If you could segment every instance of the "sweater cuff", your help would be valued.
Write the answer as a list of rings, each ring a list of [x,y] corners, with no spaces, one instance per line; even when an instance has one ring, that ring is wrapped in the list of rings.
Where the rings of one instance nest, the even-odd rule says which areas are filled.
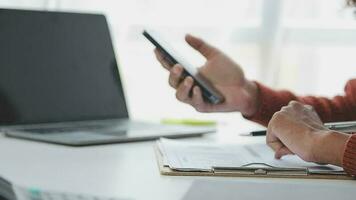
[[[343,158],[343,167],[345,172],[352,176],[356,176],[356,134],[353,134],[348,140],[346,144],[344,153]]]
[[[256,82],[255,83],[257,86],[259,95],[258,97],[260,101],[260,105],[258,110],[254,115],[250,116],[242,116],[246,119],[256,122],[265,126],[267,126],[269,121],[272,117],[274,113],[278,111],[284,106],[288,104],[291,99],[294,99],[294,97],[290,92],[284,91],[276,91],[260,83]]]

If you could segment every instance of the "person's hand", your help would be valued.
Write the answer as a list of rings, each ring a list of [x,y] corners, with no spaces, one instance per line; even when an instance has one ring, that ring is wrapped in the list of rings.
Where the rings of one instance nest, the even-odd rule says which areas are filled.
[[[156,57],[165,68],[170,71],[169,80],[169,84],[176,89],[176,98],[185,103],[192,105],[197,111],[204,112],[219,112],[238,111],[247,116],[251,116],[257,111],[258,103],[257,95],[258,95],[257,87],[255,83],[246,79],[240,66],[219,50],[200,39],[187,34],[185,39],[189,45],[201,53],[207,60],[203,66],[199,68],[199,72],[224,96],[225,100],[224,102],[217,105],[211,104],[203,100],[201,90],[198,86],[194,86],[194,82],[192,77],[186,77],[183,81],[182,78],[183,67],[178,64],[172,67],[159,50],[155,49]]]
[[[343,133],[331,131],[324,126],[318,115],[314,110],[312,106],[302,104],[293,100],[288,106],[283,107],[280,111],[275,113],[269,123],[268,126],[266,141],[269,146],[275,151],[275,158],[280,159],[282,156],[290,154],[295,154],[306,161],[327,164],[332,164],[340,166],[342,165],[342,160],[344,147],[349,136]]]

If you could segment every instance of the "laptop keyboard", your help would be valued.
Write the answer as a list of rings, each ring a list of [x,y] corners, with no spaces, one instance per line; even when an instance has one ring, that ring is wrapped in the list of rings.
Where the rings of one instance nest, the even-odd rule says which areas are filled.
[[[85,126],[81,127],[71,127],[53,128],[38,128],[24,129],[22,130],[27,132],[42,133],[53,133],[70,132],[89,131],[99,130],[100,129],[104,129],[104,127],[102,126],[90,126],[84,127]],[[106,126],[105,129],[107,128]]]
[[[157,124],[150,124],[139,122],[120,122],[118,123],[113,123],[102,125],[103,124],[91,125],[86,125],[67,127],[57,127],[35,128],[31,128],[21,129],[20,131],[35,133],[43,134],[54,133],[60,133],[81,132],[107,132],[111,134],[114,133],[122,133],[122,131],[131,130],[158,130],[156,131],[162,130],[166,130],[174,127],[170,126],[168,126]]]
[[[5,130],[5,136],[40,141],[59,144],[78,146],[124,142],[134,141],[151,140],[161,137],[178,137],[195,136],[215,131],[215,128],[199,127],[187,127],[179,125],[165,125],[150,123],[130,121],[107,121],[104,123],[100,123],[95,122],[86,124],[81,123],[65,124],[59,124],[55,127],[44,126],[21,128],[9,130]]]
[[[95,196],[80,194],[73,194],[61,192],[57,192],[41,191],[37,189],[35,189],[17,188],[17,196],[21,198],[16,198],[19,200],[128,200],[128,199],[108,197],[103,197]]]

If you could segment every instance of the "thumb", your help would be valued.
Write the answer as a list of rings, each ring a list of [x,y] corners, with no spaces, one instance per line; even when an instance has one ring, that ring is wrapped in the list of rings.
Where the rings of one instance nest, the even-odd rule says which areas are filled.
[[[283,147],[276,151],[275,154],[275,158],[278,159],[279,159],[286,155],[291,155],[295,154],[291,151],[285,146],[283,146]]]
[[[201,39],[197,37],[193,36],[189,34],[187,34],[185,38],[186,42],[192,47],[196,50],[200,52],[204,57],[208,59],[215,55],[215,54],[219,52],[219,50],[207,43]]]

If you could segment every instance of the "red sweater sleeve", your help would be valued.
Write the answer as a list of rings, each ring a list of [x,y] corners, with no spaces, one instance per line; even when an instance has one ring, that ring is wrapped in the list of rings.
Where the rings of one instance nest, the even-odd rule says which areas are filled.
[[[308,96],[303,97],[295,95],[289,91],[276,91],[256,82],[259,90],[260,108],[252,117],[245,117],[248,119],[261,124],[267,126],[269,121],[275,112],[279,111],[283,106],[287,105],[290,101],[294,100],[313,106],[321,118],[323,122],[340,121],[356,121],[356,79],[348,81],[345,87],[345,94],[341,96],[335,96],[334,98],[330,99],[322,97]],[[343,158],[343,167],[345,171],[352,176],[356,176],[356,133],[350,137],[345,146]]]
[[[313,106],[318,113],[321,118],[323,122],[340,121],[349,121],[356,120],[356,79],[348,81],[345,87],[345,94],[341,96],[335,96],[334,98],[330,99],[322,97],[308,96],[297,96],[291,92],[285,90],[277,91],[269,88],[260,83],[256,82],[259,90],[259,98],[261,103],[259,109],[253,116],[249,117],[244,117],[253,121],[263,125],[267,126],[269,121],[275,112],[279,111],[283,106],[287,105],[290,101],[294,100]]]
[[[346,144],[346,145],[343,157],[343,167],[345,171],[346,172],[351,175],[354,176],[356,176],[356,134],[353,134],[348,140]]]

